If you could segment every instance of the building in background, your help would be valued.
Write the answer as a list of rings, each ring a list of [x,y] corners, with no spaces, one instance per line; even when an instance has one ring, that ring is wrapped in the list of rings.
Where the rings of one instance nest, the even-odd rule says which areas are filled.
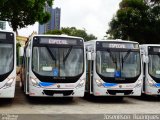
[[[1,30],[5,30],[6,28],[6,22],[4,21],[0,21],[0,28]]]
[[[61,13],[61,9],[57,7],[58,8],[53,9],[52,7],[46,6],[45,9],[47,11],[51,14],[51,19],[49,20],[50,21],[45,24],[41,24],[43,25],[39,24],[39,29],[38,33],[41,34],[43,34],[47,32],[47,31],[54,30],[59,30],[60,28],[60,23]]]

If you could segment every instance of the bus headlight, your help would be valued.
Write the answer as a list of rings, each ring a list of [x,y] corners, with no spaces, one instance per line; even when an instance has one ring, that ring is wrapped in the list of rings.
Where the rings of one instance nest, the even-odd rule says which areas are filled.
[[[103,87],[103,85],[101,81],[102,80],[98,80],[97,78],[96,83],[98,87]]]
[[[83,87],[85,83],[85,80],[84,79],[80,81],[80,83],[75,87],[78,88]]]
[[[31,78],[31,82],[33,86],[39,86],[39,84],[35,79]]]
[[[141,87],[142,85],[142,80],[139,80],[135,87]]]
[[[11,78],[5,83],[6,84],[2,87],[5,88],[11,87],[12,83],[13,83],[15,78]]]

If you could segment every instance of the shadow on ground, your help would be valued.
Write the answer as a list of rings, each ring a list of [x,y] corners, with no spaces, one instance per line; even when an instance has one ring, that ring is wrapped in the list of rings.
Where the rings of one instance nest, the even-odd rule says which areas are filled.
[[[47,104],[55,105],[53,104],[58,105],[63,105],[72,104],[70,105],[75,104],[77,104],[78,100],[77,102],[76,98],[72,98],[56,97],[30,97],[24,94],[23,90],[20,88],[18,82],[16,85],[15,97],[12,99],[0,98],[0,106],[4,106],[19,105],[24,105],[28,104],[33,105],[41,105],[39,104],[46,105],[44,104],[49,105]]]
[[[143,101],[151,102],[155,102],[153,101],[157,102],[160,101],[160,96],[151,96],[143,94],[141,96],[133,97],[131,97],[131,98]]]
[[[14,102],[14,97],[13,99],[5,98],[0,98],[0,105],[1,107],[6,106],[11,106]]]
[[[38,105],[42,104],[46,104],[46,105],[50,104],[55,105],[53,104],[59,105],[72,104],[76,104],[77,103],[75,99],[73,98],[68,98],[62,97],[64,98],[60,97],[30,97],[26,96],[27,103],[28,102],[31,104]]]
[[[86,93],[83,99],[88,101],[89,102],[96,103],[111,104],[111,103],[118,104],[127,104],[132,103],[132,102],[125,99],[125,97],[117,96],[95,96],[87,94]]]

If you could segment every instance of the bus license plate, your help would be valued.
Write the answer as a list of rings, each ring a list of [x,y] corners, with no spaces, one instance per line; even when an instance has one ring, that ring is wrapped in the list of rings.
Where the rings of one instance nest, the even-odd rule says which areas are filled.
[[[58,97],[62,97],[64,95],[62,94],[56,94],[56,93],[52,96]]]
[[[124,93],[116,93],[116,95],[124,95]]]

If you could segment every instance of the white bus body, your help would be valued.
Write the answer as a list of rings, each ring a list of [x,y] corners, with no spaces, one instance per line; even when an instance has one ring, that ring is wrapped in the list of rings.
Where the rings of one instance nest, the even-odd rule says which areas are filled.
[[[143,89],[143,93],[147,94],[148,95],[160,95],[160,45],[156,44],[145,44],[140,46],[141,48],[143,61],[143,65],[144,73],[143,71],[144,76]]]
[[[53,35],[34,35],[28,42],[25,47],[24,51],[23,64],[23,68],[22,83],[24,87],[24,92],[30,96],[34,96],[45,97],[45,96],[52,97],[84,97],[86,76],[85,71],[86,67],[85,66],[85,60],[86,62],[85,55],[84,42],[83,38],[60,35],[57,36]]]
[[[16,37],[14,32],[8,31],[0,30],[0,98],[14,98],[15,92],[16,76]]]
[[[142,63],[140,53],[139,44],[136,42],[117,40],[94,40],[86,42],[85,43],[86,51],[87,55],[86,78],[86,92],[87,92],[94,95],[95,96],[140,96],[142,91],[143,74],[142,71]]]

